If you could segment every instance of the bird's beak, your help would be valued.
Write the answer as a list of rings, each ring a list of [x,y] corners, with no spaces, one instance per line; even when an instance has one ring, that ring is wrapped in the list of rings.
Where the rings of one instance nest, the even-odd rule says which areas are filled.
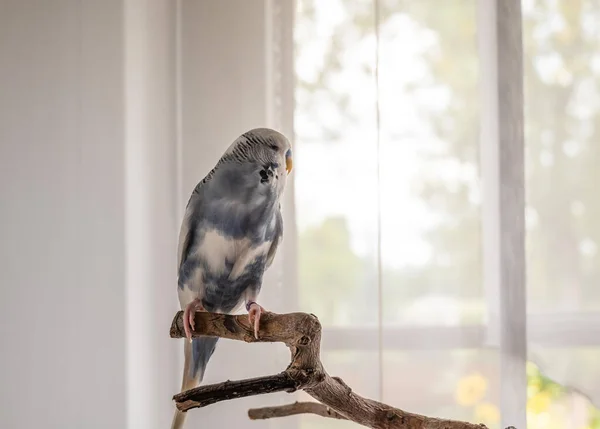
[[[288,174],[291,172],[293,164],[291,153],[292,152],[288,150],[288,151],[286,154],[286,169]]]

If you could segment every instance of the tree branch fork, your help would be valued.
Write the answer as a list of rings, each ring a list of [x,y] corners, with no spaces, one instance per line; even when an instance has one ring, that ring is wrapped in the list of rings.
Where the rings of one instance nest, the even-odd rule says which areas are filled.
[[[259,339],[254,338],[253,328],[249,323],[247,315],[230,315],[202,312],[196,312],[195,317],[195,328],[192,337],[210,336],[248,342],[281,342],[287,345],[291,353],[291,362],[285,370],[274,375],[202,386],[176,394],[173,398],[178,409],[182,411],[204,407],[221,401],[282,391],[289,392],[303,390],[319,402],[307,402],[249,410],[249,418],[262,419],[309,413],[329,418],[345,419],[370,428],[381,429],[486,429],[486,425],[429,417],[407,412],[383,403],[361,397],[339,378],[330,376],[325,370],[320,359],[321,326],[316,316],[305,313],[278,314],[267,312],[261,316]],[[185,338],[181,311],[175,315],[170,330],[170,338]]]

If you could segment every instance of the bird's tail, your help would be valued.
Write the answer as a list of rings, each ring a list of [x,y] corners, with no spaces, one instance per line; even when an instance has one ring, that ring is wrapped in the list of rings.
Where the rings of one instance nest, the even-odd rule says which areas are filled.
[[[198,338],[194,338],[191,343],[185,338],[184,353],[185,357],[181,392],[188,390],[198,386],[202,380],[206,366],[215,349],[218,338],[214,337],[202,337]],[[171,429],[180,429],[183,427],[187,413],[176,410],[172,423]]]

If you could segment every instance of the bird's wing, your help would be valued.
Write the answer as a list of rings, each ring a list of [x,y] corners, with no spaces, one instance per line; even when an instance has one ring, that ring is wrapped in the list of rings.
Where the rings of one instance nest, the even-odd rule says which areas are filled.
[[[282,217],[280,211],[278,211],[276,216],[275,227],[273,234],[273,238],[257,246],[246,246],[243,251],[237,255],[237,258],[229,276],[230,280],[235,279],[241,275],[249,264],[250,264],[259,256],[266,256],[264,268],[266,270],[272,264],[278,245],[281,240],[283,229]]]
[[[278,212],[277,210],[275,229],[274,238],[268,251],[267,255],[266,264],[265,268],[269,268],[273,261],[279,244],[281,242],[283,234],[283,220],[281,212],[281,208],[279,208]]]
[[[197,214],[203,205],[201,189],[204,183],[200,181],[194,190],[188,201],[183,219],[181,225],[178,245],[177,268],[179,271],[193,245],[195,237],[196,223],[198,219]]]

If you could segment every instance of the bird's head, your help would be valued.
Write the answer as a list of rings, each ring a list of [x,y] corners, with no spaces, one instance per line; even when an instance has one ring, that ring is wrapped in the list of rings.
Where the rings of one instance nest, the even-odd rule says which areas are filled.
[[[249,161],[258,163],[262,165],[271,165],[284,177],[291,173],[293,162],[292,149],[290,141],[282,134],[275,130],[267,128],[256,128],[245,133],[233,142],[224,155],[243,161]]]

